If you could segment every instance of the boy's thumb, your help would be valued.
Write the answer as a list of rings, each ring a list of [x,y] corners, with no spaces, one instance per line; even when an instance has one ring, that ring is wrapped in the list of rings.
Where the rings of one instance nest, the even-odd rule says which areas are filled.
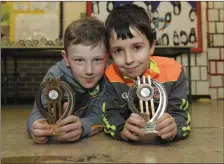
[[[66,101],[63,105],[63,110],[67,109],[69,105],[68,101],[67,103]]]

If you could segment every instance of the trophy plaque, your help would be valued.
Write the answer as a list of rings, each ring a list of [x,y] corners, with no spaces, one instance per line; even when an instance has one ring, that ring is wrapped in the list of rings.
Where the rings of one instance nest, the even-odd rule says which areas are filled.
[[[128,102],[129,109],[133,112],[138,114],[143,118],[144,118],[146,122],[146,126],[142,129],[145,133],[144,137],[140,138],[140,140],[146,140],[150,138],[150,134],[152,136],[156,134],[155,125],[156,120],[165,112],[168,100],[166,91],[162,84],[155,80],[150,78],[150,76],[146,77],[142,75],[142,78],[138,77],[137,78],[136,82],[131,86],[128,92]]]
[[[40,113],[47,121],[53,130],[54,131],[53,135],[62,135],[60,134],[55,133],[55,131],[58,127],[57,122],[67,117],[73,113],[74,109],[75,100],[75,96],[73,92],[71,87],[66,83],[58,78],[46,78],[46,81],[42,84],[38,90],[35,98],[36,100],[37,107]],[[67,109],[63,109],[62,99],[64,95],[63,94],[63,90],[68,96],[68,103],[69,105],[65,108]],[[47,101],[47,107],[43,107],[41,100],[41,96],[43,92],[45,97]]]

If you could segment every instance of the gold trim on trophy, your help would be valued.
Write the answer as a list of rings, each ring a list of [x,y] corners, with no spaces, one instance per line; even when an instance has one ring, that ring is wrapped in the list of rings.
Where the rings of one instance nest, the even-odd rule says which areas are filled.
[[[58,127],[57,122],[67,117],[73,113],[74,109],[75,100],[75,96],[70,86],[66,83],[62,81],[61,82],[59,78],[46,78],[46,80],[40,87],[37,92],[36,97],[36,102],[38,109],[41,114],[47,121],[53,130],[54,131],[53,135],[62,135],[60,134],[55,133],[55,131]],[[69,106],[65,109],[63,109],[62,98],[63,98],[63,94],[62,89],[63,89],[67,92],[68,96],[68,100]],[[44,89],[44,94],[47,101],[47,107],[44,108],[41,102],[41,96]]]

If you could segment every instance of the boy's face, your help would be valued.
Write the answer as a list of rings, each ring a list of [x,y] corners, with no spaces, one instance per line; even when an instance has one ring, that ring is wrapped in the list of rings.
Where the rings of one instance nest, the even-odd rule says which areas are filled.
[[[85,88],[89,88],[87,89],[94,87],[102,77],[104,73],[107,59],[106,50],[105,46],[102,44],[94,48],[90,47],[92,46],[76,45],[72,45],[68,46],[67,50],[68,54],[65,53],[65,51],[62,51],[62,55],[65,59],[66,65],[70,66],[72,71],[73,77]]]
[[[136,29],[130,27],[130,31],[134,37],[132,39],[128,39],[122,40],[120,37],[118,40],[116,33],[112,31],[111,37],[109,43],[110,48],[110,52],[113,58],[115,63],[122,74],[124,76],[128,76],[128,77],[133,79],[137,77],[137,76],[141,76],[145,71],[145,70],[149,68],[149,61],[150,57],[154,52],[155,44],[153,44],[151,48],[148,40],[145,35],[143,35],[140,31],[136,31]]]

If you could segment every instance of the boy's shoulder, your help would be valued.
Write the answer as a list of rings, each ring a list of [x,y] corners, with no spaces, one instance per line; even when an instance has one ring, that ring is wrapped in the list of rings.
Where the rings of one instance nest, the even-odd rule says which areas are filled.
[[[151,59],[155,64],[159,67],[174,68],[180,70],[178,69],[182,69],[182,65],[173,59],[172,58],[164,57],[156,56],[152,56]],[[109,74],[109,76],[111,75],[115,75],[119,76],[119,73],[116,68],[115,63],[111,63],[107,68],[105,72],[105,73],[108,77]]]
[[[74,84],[72,83],[74,83],[73,80],[74,82],[73,77],[71,71],[67,68],[63,60],[57,62],[49,68],[42,81],[43,82],[44,82],[46,78],[58,78],[68,83]]]
[[[115,63],[111,63],[107,68],[105,72],[105,74],[107,78],[109,81],[118,82],[123,82],[123,79],[122,79],[120,74],[116,68]]]
[[[154,57],[151,57],[152,62],[154,62],[158,68],[159,72],[159,75],[157,80],[162,82],[177,81],[182,71],[182,65],[173,59],[172,58],[156,56],[152,56]]]
[[[156,56],[152,56],[151,59],[153,61],[159,66],[157,67],[161,67],[161,66],[169,68],[169,67],[171,68],[173,67],[181,69],[182,67],[182,65],[172,58],[164,57]]]
[[[150,65],[153,65],[152,67],[150,66],[150,69],[154,69],[158,71],[156,74],[159,75],[154,78],[161,82],[177,81],[182,71],[182,65],[173,59],[172,58],[156,56],[152,56],[150,59]],[[111,63],[107,68],[105,72],[105,74],[109,81],[118,82],[122,82],[122,84],[124,80],[117,69],[115,63]]]
[[[46,76],[50,75],[51,76],[59,78],[63,76],[66,72],[68,72],[65,64],[63,60],[59,61],[53,65],[49,68],[47,73]]]

